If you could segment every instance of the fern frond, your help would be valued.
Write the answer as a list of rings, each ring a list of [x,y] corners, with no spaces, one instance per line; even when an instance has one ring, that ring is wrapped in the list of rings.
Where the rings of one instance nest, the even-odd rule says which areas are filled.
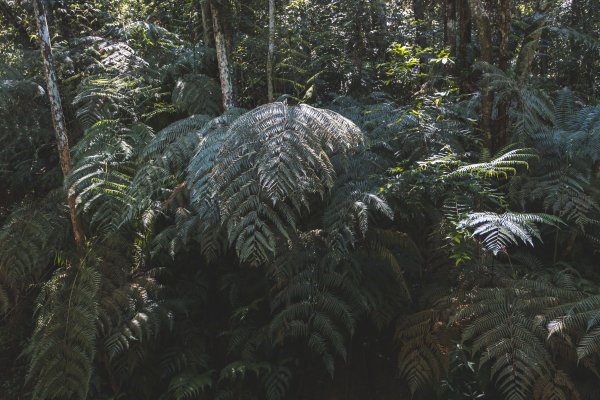
[[[94,265],[93,260],[82,262],[79,266],[57,270],[52,279],[45,284],[37,300],[37,319],[31,342],[27,350],[31,360],[27,379],[34,384],[32,399],[63,399],[68,398],[85,400],[87,396],[88,386],[92,373],[92,363],[94,358],[96,333],[95,324],[98,313],[97,296],[101,278]]]
[[[517,245],[521,242],[528,245],[533,246],[534,239],[541,240],[541,236],[536,223],[546,224],[553,226],[559,226],[563,224],[560,219],[551,215],[543,214],[531,214],[507,212],[500,214],[486,212],[469,214],[466,218],[460,221],[458,225],[459,228],[468,228],[473,229],[473,236],[481,238],[482,244],[486,250],[490,251],[495,255],[506,250],[509,245]]]
[[[395,339],[399,345],[398,364],[400,375],[408,384],[410,390],[413,395],[418,391],[435,384],[444,378],[448,372],[448,359],[449,347],[448,338],[445,332],[445,324],[442,318],[442,312],[433,309],[419,312],[402,320],[395,334]]]
[[[453,172],[449,174],[450,176],[471,175],[489,178],[500,178],[507,179],[508,177],[516,175],[519,167],[527,169],[529,165],[527,160],[537,157],[531,149],[509,149],[506,151],[502,151],[493,159],[487,162],[464,165],[460,167]]]
[[[197,398],[208,389],[212,388],[213,384],[213,371],[207,371],[203,373],[189,372],[183,372],[175,376],[170,380],[167,392],[165,398],[168,398],[178,400],[192,400]]]
[[[517,287],[478,289],[469,294],[470,302],[459,310],[454,319],[468,324],[463,333],[463,340],[472,343],[473,352],[480,355],[480,364],[489,366],[491,375],[498,389],[509,399],[528,399],[535,384],[538,380],[552,375],[554,369],[549,352],[545,346],[545,330],[541,319],[536,314],[550,306],[556,305],[556,297],[542,293],[537,295],[528,290],[524,290]]]
[[[533,395],[535,400],[580,400],[581,397],[574,382],[571,379],[564,371],[556,370],[552,378],[545,377],[539,380],[536,383],[533,390]]]
[[[67,209],[58,199],[63,196],[62,190],[50,194],[39,202],[35,203],[26,202],[16,207],[10,212],[0,228],[0,284],[6,292],[18,292],[30,284],[37,281],[46,267],[52,263],[55,251],[67,238],[69,227]],[[4,302],[5,307],[9,304]]]

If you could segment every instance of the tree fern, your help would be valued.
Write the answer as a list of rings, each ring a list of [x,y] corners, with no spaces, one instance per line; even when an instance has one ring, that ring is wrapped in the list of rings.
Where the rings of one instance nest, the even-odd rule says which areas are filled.
[[[86,135],[73,149],[74,166],[68,183],[77,195],[78,208],[91,216],[90,222],[101,230],[113,230],[121,224],[123,211],[130,202],[128,190],[138,165],[141,151],[140,147],[149,141],[153,134],[150,128],[142,124],[127,126],[118,121],[110,120],[104,120],[97,123],[86,131]]]
[[[334,361],[336,356],[345,359],[347,354],[346,341],[354,333],[356,317],[367,310],[366,302],[354,279],[345,276],[341,269],[344,265],[336,266],[334,259],[322,253],[326,248],[326,243],[318,232],[310,232],[301,236],[301,240],[293,244],[291,249],[277,258],[269,268],[274,284],[275,293],[272,302],[272,307],[275,312],[270,324],[270,330],[276,344],[282,344],[288,340],[304,342],[310,352],[321,359],[329,373],[333,376],[334,370]],[[347,263],[348,271],[352,270]]]
[[[95,324],[98,313],[97,300],[100,277],[94,266],[94,260],[83,260],[80,265],[57,270],[51,280],[45,284],[37,300],[37,317],[36,326],[27,352],[31,357],[28,379],[34,386],[32,399],[86,399],[89,381],[92,374],[96,334]]]
[[[561,90],[556,98],[551,121],[545,124],[541,124],[529,134],[528,140],[540,155],[540,162],[532,165],[531,171],[513,182],[512,191],[513,197],[523,204],[540,200],[545,210],[561,217],[582,232],[589,226],[596,224],[600,214],[597,192],[594,187],[592,166],[600,157],[600,149],[597,138],[597,132],[600,124],[598,107],[585,107],[577,110],[572,93],[567,90]]]
[[[328,155],[334,152],[343,157],[358,146],[361,140],[361,134],[357,127],[348,120],[331,111],[317,109],[304,105],[290,108],[280,102],[260,107],[236,120],[225,134],[222,144],[217,150],[202,144],[196,158],[207,160],[213,157],[208,152],[217,151],[214,162],[205,173],[192,170],[191,189],[193,203],[200,204],[207,199],[217,199],[221,219],[227,230],[229,241],[234,247],[241,260],[257,263],[265,262],[274,255],[278,237],[290,238],[294,231],[297,219],[302,210],[310,206],[308,195],[315,194],[323,196],[333,185],[336,173]],[[208,186],[207,181],[215,183]]]
[[[530,286],[508,281],[505,288],[489,288],[475,289],[468,294],[466,305],[461,307],[453,319],[464,325],[463,340],[472,344],[472,352],[480,355],[480,364],[489,368],[489,372],[498,389],[504,394],[505,398],[513,400],[530,398],[534,385],[541,379],[548,379],[551,383],[555,372],[551,356],[544,342],[547,334],[543,319],[537,316],[546,309],[559,304],[561,299],[556,296],[553,288],[545,285],[536,285]]]

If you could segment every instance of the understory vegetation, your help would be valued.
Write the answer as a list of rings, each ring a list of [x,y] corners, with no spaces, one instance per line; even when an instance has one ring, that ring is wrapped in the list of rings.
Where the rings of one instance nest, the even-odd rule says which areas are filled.
[[[600,6],[596,0],[307,0],[23,1],[0,0],[0,391],[0,399],[65,400],[343,400],[387,399],[597,400],[600,383]],[[51,33],[44,43],[44,21]],[[49,89],[55,80],[60,98]]]

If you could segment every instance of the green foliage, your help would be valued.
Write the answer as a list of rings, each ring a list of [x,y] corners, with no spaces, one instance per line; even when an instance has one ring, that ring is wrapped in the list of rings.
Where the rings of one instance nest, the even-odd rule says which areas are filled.
[[[41,291],[37,301],[36,324],[28,350],[31,358],[28,380],[34,384],[32,399],[61,398],[86,399],[88,390],[88,386],[93,370],[92,364],[95,352],[96,333],[95,324],[98,313],[97,296],[100,283],[100,276],[95,268],[93,259],[83,259],[79,265],[63,267],[57,270]]]
[[[231,0],[153,2],[97,0],[86,2],[46,1],[54,59],[70,144],[72,169],[62,182],[39,55],[29,2],[0,1],[0,225],[0,390],[6,399],[182,399],[251,400],[354,399],[404,397],[419,399],[595,399],[600,355],[600,306],[597,267],[600,238],[600,168],[597,42],[599,6],[592,0],[565,2],[511,2],[508,24],[490,24],[489,39],[473,5],[480,3],[491,20],[503,16],[503,2],[469,2],[469,10],[455,2],[357,0],[275,1],[275,28],[270,31],[268,2]],[[237,108],[222,110],[218,52],[228,59]],[[86,238],[81,245],[71,241],[66,193],[75,194],[75,208]],[[267,96],[266,65],[270,36],[275,38],[273,90],[281,102],[263,105]]]
[[[229,242],[234,246],[240,259],[252,263],[263,263],[274,255],[279,236],[290,240],[302,210],[310,208],[309,196],[315,194],[325,196],[334,183],[336,172],[330,157],[334,155],[344,158],[361,143],[361,135],[357,127],[344,117],[327,110],[320,110],[304,105],[289,107],[281,102],[261,107],[238,118],[225,133],[220,146],[216,150],[207,142],[202,142],[195,158],[200,160],[213,159],[213,163],[206,171],[203,163],[192,161],[192,165],[198,165],[198,171],[190,170],[191,200],[193,204],[200,204],[207,199],[214,199],[219,210],[221,223],[226,227]],[[214,156],[208,152],[217,152]]]
[[[190,114],[198,114],[202,113],[210,115],[217,115],[221,112],[220,97],[220,86],[212,79],[204,75],[194,75],[188,74],[180,78],[176,84],[172,96],[172,100],[175,106],[179,109],[187,112]]]
[[[467,306],[458,311],[455,319],[459,321],[467,321],[468,325],[463,334],[463,340],[471,342],[473,352],[480,355],[480,365],[489,367],[490,374],[498,389],[504,394],[505,398],[513,400],[530,398],[531,389],[540,377],[550,375],[553,368],[550,354],[544,344],[545,330],[541,320],[535,318],[534,314],[557,302],[554,297],[515,287],[473,290],[469,295]]]
[[[508,245],[516,245],[520,242],[533,246],[533,239],[541,240],[541,235],[535,223],[540,223],[557,226],[563,221],[550,215],[515,213],[508,212],[501,214],[487,212],[470,214],[458,224],[458,228],[469,228],[473,229],[473,236],[479,237],[484,248],[496,255],[501,252],[505,252]]]
[[[448,372],[448,337],[445,331],[445,323],[441,318],[441,313],[436,310],[426,310],[414,314],[402,320],[396,332],[395,337],[400,349],[398,356],[398,366],[400,374],[407,382],[412,393],[429,388],[444,378]]]
[[[3,222],[0,232],[0,308],[4,313],[8,311],[14,300],[18,298],[21,291],[26,290],[31,283],[37,281],[45,273],[45,269],[52,263],[56,249],[60,248],[65,241],[68,229],[66,211],[62,204],[57,203],[57,199],[63,192],[48,195],[39,205],[28,201],[14,208]]]

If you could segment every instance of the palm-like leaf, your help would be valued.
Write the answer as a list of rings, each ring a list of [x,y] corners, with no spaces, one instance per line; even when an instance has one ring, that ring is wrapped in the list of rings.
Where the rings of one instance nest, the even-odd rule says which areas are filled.
[[[554,226],[558,226],[563,223],[559,218],[549,215],[543,214],[530,214],[506,212],[502,214],[498,214],[489,212],[482,212],[478,213],[471,213],[464,219],[459,222],[458,227],[473,229],[473,236],[480,238],[483,245],[486,250],[490,251],[495,255],[506,250],[508,246],[523,243],[533,246],[534,239],[541,240],[541,234],[536,224],[539,223]]]

